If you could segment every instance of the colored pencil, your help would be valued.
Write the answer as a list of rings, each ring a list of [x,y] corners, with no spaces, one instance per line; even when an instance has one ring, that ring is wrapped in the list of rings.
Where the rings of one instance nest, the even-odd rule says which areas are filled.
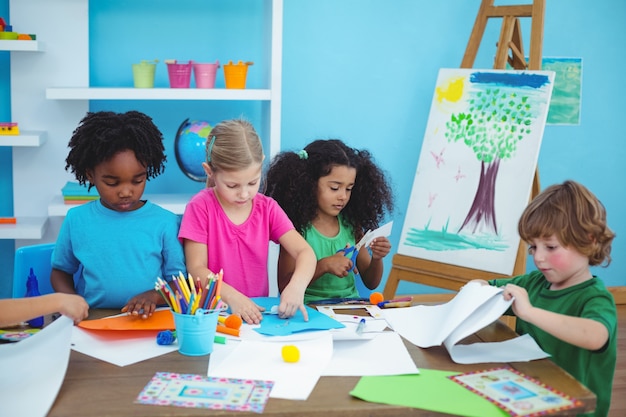
[[[193,278],[191,274],[188,274],[188,282],[190,290],[190,294],[197,294],[196,287]]]
[[[223,280],[223,269],[220,269],[220,271],[218,275],[217,280],[215,295],[216,298],[220,296],[221,285]]]

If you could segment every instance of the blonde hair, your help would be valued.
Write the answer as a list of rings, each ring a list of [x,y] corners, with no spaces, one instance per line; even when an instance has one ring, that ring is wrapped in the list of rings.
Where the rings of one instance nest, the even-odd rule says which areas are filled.
[[[574,181],[566,181],[562,184],[554,185],[547,188],[531,201],[522,214],[518,226],[519,235],[524,241],[529,242],[537,238],[544,238],[555,235],[562,245],[573,248],[589,258],[589,265],[594,266],[604,264],[608,266],[611,261],[611,244],[615,236],[607,224],[605,207],[586,187]]]
[[[236,171],[245,169],[256,163],[262,164],[264,157],[262,145],[259,137],[251,123],[245,120],[239,119],[234,119],[220,122],[212,129],[206,142],[206,159],[207,163],[214,172],[221,171]],[[206,181],[208,186],[210,181]]]

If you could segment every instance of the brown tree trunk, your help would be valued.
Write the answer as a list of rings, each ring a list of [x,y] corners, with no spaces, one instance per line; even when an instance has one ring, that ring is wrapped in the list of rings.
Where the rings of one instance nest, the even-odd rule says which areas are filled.
[[[499,169],[500,159],[496,159],[490,163],[481,162],[481,172],[478,187],[471,207],[459,231],[460,232],[467,227],[471,227],[471,234],[478,232],[497,234],[498,232],[496,223],[495,208],[495,186],[497,175]]]

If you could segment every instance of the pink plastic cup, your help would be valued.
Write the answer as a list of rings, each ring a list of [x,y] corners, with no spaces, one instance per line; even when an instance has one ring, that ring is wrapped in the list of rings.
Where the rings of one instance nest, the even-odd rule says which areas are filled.
[[[171,88],[190,88],[190,82],[192,66],[192,62],[185,64],[180,64],[175,62],[167,62],[168,70],[168,74]]]
[[[214,62],[216,63],[194,63],[193,67],[195,82],[197,88],[214,88],[216,77],[217,70],[220,66],[219,61]]]

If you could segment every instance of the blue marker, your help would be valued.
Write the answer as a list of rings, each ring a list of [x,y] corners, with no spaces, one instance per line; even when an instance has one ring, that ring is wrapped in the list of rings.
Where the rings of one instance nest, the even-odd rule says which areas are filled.
[[[357,327],[356,332],[359,336],[362,335],[363,332],[365,327],[366,322],[366,318],[362,318],[359,323]]]

